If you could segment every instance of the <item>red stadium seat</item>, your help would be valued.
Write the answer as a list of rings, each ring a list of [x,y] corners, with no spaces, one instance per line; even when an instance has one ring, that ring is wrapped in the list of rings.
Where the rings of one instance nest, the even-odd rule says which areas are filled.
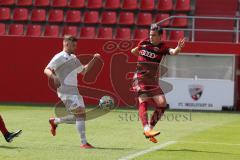
[[[173,9],[173,4],[172,0],[159,0],[158,3],[157,9],[160,11],[172,11]]]
[[[162,35],[161,40],[166,41],[167,39],[167,35],[166,30],[163,30],[163,34]]]
[[[51,22],[63,22],[63,10],[57,9],[52,9],[54,10],[50,10],[49,13],[48,21]]]
[[[33,9],[32,12],[31,17],[31,21],[36,22],[42,22],[46,21],[46,10],[44,9]]]
[[[78,30],[76,26],[64,26],[63,31],[63,36],[67,34],[70,35],[77,37],[78,37]]]
[[[50,0],[35,0],[34,6],[39,7],[45,7],[50,6]]]
[[[102,38],[111,39],[113,38],[113,29],[110,27],[100,27],[98,30],[98,38]]]
[[[59,26],[57,25],[49,25],[45,26],[44,36],[49,37],[58,37],[59,35]]]
[[[97,9],[102,8],[102,0],[88,0],[87,7],[87,8],[92,9]]]
[[[0,23],[0,36],[3,35],[7,34],[6,33],[6,25],[4,23]]]
[[[95,38],[96,36],[96,34],[95,27],[82,27],[80,33],[80,37],[83,38]]]
[[[4,8],[0,8],[0,19],[1,21],[10,20],[10,8],[2,7]]]
[[[84,8],[85,6],[85,0],[71,0],[69,3],[68,7],[71,8]]]
[[[120,0],[106,0],[105,5],[105,9],[112,9],[113,10],[121,8],[120,7]]]
[[[19,6],[31,6],[32,4],[32,0],[17,0],[17,1],[16,5]]]
[[[28,9],[24,8],[15,8],[13,12],[13,20],[16,21],[27,21],[28,19]]]
[[[26,36],[29,36],[40,37],[42,32],[42,28],[41,25],[35,25],[29,24],[31,25],[27,25],[27,29]]]
[[[81,12],[78,10],[68,10],[66,13],[66,20],[64,20],[68,23],[80,23],[81,21]]]
[[[137,19],[137,23],[136,24],[140,26],[148,26],[152,24],[152,14],[150,13],[146,13],[140,12],[138,15]]]
[[[174,18],[172,21],[172,22],[171,26],[174,27],[187,27],[188,23],[187,18]],[[174,16],[187,16],[184,14],[177,14]]]
[[[67,0],[53,0],[52,3],[52,5],[50,6],[60,8],[61,7],[62,8],[67,6]]]
[[[190,11],[191,9],[190,0],[177,0],[176,3],[175,11]]]
[[[182,38],[184,38],[184,31],[171,31],[170,34],[169,40],[177,41]]]
[[[159,22],[165,19],[169,18],[169,14],[165,13],[159,13],[161,14],[157,14],[155,17],[155,22]],[[165,27],[169,26],[170,22],[170,20],[168,20],[160,24],[160,26]]]
[[[155,4],[154,5],[155,0],[141,0],[140,5],[140,10],[150,11],[154,10]]]
[[[130,39],[131,37],[131,30],[128,28],[118,28],[117,27],[116,32],[115,38],[118,39]]]
[[[0,6],[11,6],[15,4],[15,0],[0,0]]]
[[[17,35],[18,36],[23,35],[24,31],[24,28],[23,24],[10,24],[9,29],[9,33],[7,34],[12,35]]]
[[[149,35],[149,30],[147,29],[135,29],[134,32],[134,37],[133,35],[134,39],[143,39],[148,37]]]
[[[101,23],[104,24],[116,24],[117,22],[117,16],[116,12],[112,12],[108,11],[110,12],[104,11],[106,12],[102,12],[102,16]]]
[[[136,10],[138,7],[138,1],[136,0],[123,0],[123,2],[122,9],[129,10]]]
[[[84,23],[89,24],[94,24],[99,23],[99,13],[96,11],[88,11],[84,13]]]
[[[134,24],[134,13],[130,12],[120,12],[119,19],[119,24],[124,25],[130,25]]]

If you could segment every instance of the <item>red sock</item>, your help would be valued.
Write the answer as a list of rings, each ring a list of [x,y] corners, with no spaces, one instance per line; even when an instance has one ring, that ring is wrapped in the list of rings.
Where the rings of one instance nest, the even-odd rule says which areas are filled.
[[[8,131],[5,126],[5,124],[1,116],[0,114],[0,130],[4,136],[7,132],[8,134]]]
[[[147,102],[143,102],[139,104],[139,116],[142,123],[143,127],[147,125],[148,125],[148,121],[147,106]]]
[[[152,115],[150,122],[150,126],[153,127],[154,127],[161,118],[162,117],[164,113],[166,108],[164,107],[156,107],[155,110]]]

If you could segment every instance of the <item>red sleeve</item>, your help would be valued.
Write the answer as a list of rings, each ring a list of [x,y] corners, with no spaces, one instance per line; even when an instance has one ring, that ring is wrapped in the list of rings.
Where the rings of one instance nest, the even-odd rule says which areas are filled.
[[[146,43],[147,43],[148,38],[145,39],[140,41],[137,46],[139,48]]]
[[[162,50],[162,51],[164,54],[165,55],[170,55],[169,49],[171,48],[169,47],[165,44],[161,47],[163,47]]]

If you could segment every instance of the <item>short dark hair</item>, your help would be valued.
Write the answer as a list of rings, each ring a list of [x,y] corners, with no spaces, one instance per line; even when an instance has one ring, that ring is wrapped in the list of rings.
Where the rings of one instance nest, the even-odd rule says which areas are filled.
[[[64,35],[64,39],[63,37],[64,41],[66,41],[77,42],[78,39],[75,37],[71,35]]]
[[[154,31],[158,32],[159,35],[162,35],[163,34],[163,30],[162,29],[159,25],[155,24],[152,24],[150,28],[150,31]]]

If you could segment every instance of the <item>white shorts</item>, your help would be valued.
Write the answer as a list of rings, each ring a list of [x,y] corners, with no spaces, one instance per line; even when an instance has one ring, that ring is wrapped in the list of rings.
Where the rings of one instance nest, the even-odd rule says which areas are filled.
[[[67,109],[67,110],[71,112],[80,107],[81,108],[85,108],[85,106],[83,98],[81,95],[61,95],[63,94],[59,95],[59,97],[62,101]]]

